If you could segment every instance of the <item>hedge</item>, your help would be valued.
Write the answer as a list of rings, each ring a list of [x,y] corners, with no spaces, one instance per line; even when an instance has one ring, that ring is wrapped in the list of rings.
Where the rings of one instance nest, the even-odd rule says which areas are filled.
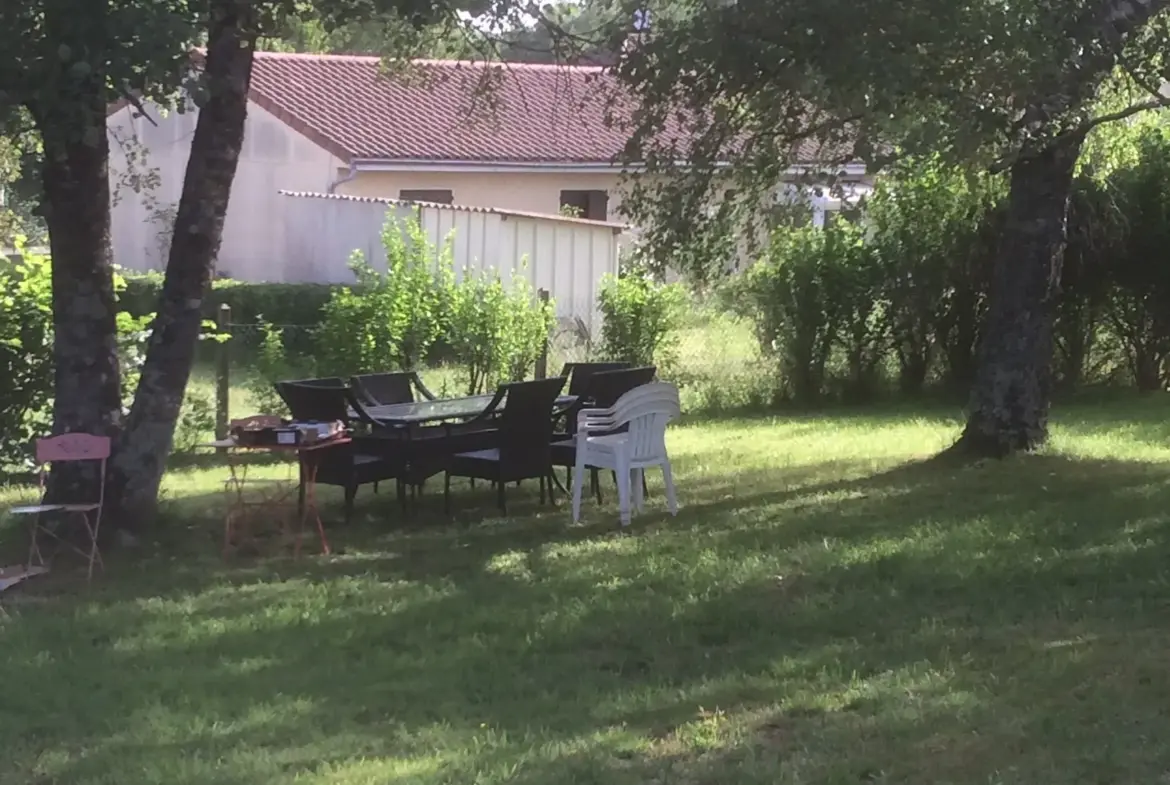
[[[207,319],[216,320],[221,305],[226,303],[231,309],[231,320],[234,325],[258,326],[261,321],[282,327],[297,327],[305,329],[285,329],[286,347],[291,354],[305,354],[311,351],[312,332],[322,321],[325,307],[336,290],[350,287],[338,284],[290,283],[251,283],[225,279],[213,281],[211,295],[204,301],[203,312]],[[130,273],[125,273],[126,287],[120,295],[120,308],[137,317],[155,311],[163,280],[161,273]],[[235,329],[235,346],[245,351],[256,350],[262,337],[260,329]]]

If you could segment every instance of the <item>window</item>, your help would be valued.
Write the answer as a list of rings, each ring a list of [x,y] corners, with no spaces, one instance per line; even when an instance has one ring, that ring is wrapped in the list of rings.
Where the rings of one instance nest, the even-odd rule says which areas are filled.
[[[429,189],[401,189],[399,195],[399,199],[405,201],[428,202],[448,205],[453,204],[453,190]]]
[[[608,195],[605,190],[563,190],[560,195],[560,206],[562,214],[571,214],[575,217],[601,221],[607,220]]]

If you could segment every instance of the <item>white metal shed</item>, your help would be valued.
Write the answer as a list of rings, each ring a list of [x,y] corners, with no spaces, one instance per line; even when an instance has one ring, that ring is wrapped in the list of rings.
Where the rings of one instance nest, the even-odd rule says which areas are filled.
[[[389,213],[401,219],[416,217],[437,248],[451,235],[457,277],[464,270],[496,270],[506,280],[509,272],[523,273],[534,289],[547,289],[555,302],[558,317],[580,319],[592,334],[600,325],[597,304],[602,275],[617,272],[622,232],[626,227],[621,224],[476,207],[404,201],[387,198],[281,191],[285,247],[277,268],[268,267],[267,281],[333,283],[346,283],[354,280],[347,264],[354,250],[360,250],[375,268],[385,269],[386,260],[380,236]]]

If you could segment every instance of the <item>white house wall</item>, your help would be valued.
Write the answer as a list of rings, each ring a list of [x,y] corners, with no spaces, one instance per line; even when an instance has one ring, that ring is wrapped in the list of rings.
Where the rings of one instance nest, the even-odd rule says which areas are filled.
[[[279,279],[326,283],[353,282],[347,264],[353,250],[360,250],[375,268],[385,270],[386,260],[380,235],[389,210],[402,220],[416,214],[431,243],[438,248],[451,237],[453,262],[457,278],[470,273],[498,272],[506,282],[514,273],[526,277],[533,290],[546,289],[555,302],[558,317],[581,321],[591,331],[601,326],[597,309],[598,291],[603,274],[617,272],[620,234],[610,225],[541,217],[518,216],[478,210],[344,198],[303,195],[282,195],[289,249],[284,261],[288,266]]]
[[[344,163],[313,143],[258,106],[250,102],[243,147],[231,193],[217,265],[217,274],[247,281],[289,280],[279,273],[287,247],[279,189],[326,191]],[[127,106],[107,119],[111,147],[112,243],[115,262],[131,270],[163,270],[171,220],[180,197],[198,111],[164,113],[151,104],[145,107],[154,124]],[[126,172],[156,172],[157,184],[139,194],[125,186]],[[134,150],[145,150],[144,160],[134,161]]]

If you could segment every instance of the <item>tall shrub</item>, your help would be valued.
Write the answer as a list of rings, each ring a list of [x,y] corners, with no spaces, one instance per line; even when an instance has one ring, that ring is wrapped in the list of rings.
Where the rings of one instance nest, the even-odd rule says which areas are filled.
[[[416,218],[401,222],[390,216],[381,235],[388,265],[385,272],[374,269],[360,252],[355,251],[349,263],[357,282],[353,289],[335,289],[323,310],[322,322],[316,333],[317,355],[323,372],[342,374],[385,371],[391,368],[410,369],[416,367],[434,342],[443,334],[450,320],[453,253],[451,236],[439,247],[434,246]]]
[[[608,359],[624,361],[639,365],[658,365],[667,369],[676,359],[677,337],[686,297],[683,289],[679,284],[660,284],[648,269],[638,264],[625,269],[617,276],[607,275],[602,281],[599,297],[599,305],[603,318],[601,334],[601,354]]]
[[[12,466],[28,462],[32,438],[45,433],[50,423],[53,377],[51,283],[50,263],[47,257],[28,253],[20,243],[14,260],[0,258],[0,436],[0,464]]]
[[[547,340],[553,324],[553,304],[538,301],[524,277],[513,274],[511,287],[505,286],[498,274],[465,271],[461,281],[453,288],[450,307],[451,317],[447,340],[457,362],[462,368],[468,394],[478,394],[501,382],[525,379],[534,369],[535,360]]]
[[[823,249],[828,295],[833,301],[839,327],[836,333],[836,345],[843,361],[844,393],[847,399],[856,402],[866,401],[875,395],[880,384],[881,365],[889,349],[889,325],[886,315],[888,307],[884,297],[884,279],[873,248],[866,243],[863,229],[842,220],[833,220],[823,229]]]
[[[773,236],[765,257],[749,271],[745,291],[751,302],[751,313],[763,353],[777,358],[784,393],[802,403],[814,403],[824,394],[826,386],[826,368],[840,329],[840,308],[834,293],[837,277],[832,254],[839,248],[835,240],[827,240],[838,235],[836,231],[805,227],[789,230],[778,230]]]
[[[1170,263],[1165,259],[1170,239],[1170,134],[1164,127],[1146,125],[1137,130],[1137,158],[1133,166],[1117,170],[1112,177],[1126,225],[1120,252],[1115,255],[1111,267],[1113,290],[1108,309],[1109,322],[1122,344],[1130,371],[1139,389],[1153,390],[1165,387],[1170,380],[1167,365],[1170,360]]]
[[[1075,181],[1069,207],[1067,241],[1062,269],[1061,288],[1057,302],[1054,329],[1054,377],[1064,388],[1074,388],[1083,382],[1097,379],[1108,372],[1110,350],[1106,321],[1111,289],[1111,267],[1123,251],[1124,223],[1113,184],[1094,167],[1084,167]]]
[[[992,284],[997,246],[1006,212],[1004,204],[995,198],[996,190],[973,194],[968,221],[962,225],[971,231],[962,234],[963,242],[955,248],[936,318],[935,330],[942,381],[951,390],[967,393],[975,379],[978,355]]]
[[[878,182],[867,204],[870,240],[883,275],[891,342],[899,367],[899,385],[905,393],[921,392],[934,363],[941,363],[944,376],[954,385],[962,385],[971,375],[993,262],[996,210],[1003,197],[1003,183],[987,175],[948,165],[938,159],[906,159]]]
[[[289,379],[291,375],[282,330],[277,326],[262,320],[260,324],[261,337],[259,349],[251,376],[247,379],[247,385],[256,413],[275,415],[288,415],[287,405],[275,390],[275,383]]]

